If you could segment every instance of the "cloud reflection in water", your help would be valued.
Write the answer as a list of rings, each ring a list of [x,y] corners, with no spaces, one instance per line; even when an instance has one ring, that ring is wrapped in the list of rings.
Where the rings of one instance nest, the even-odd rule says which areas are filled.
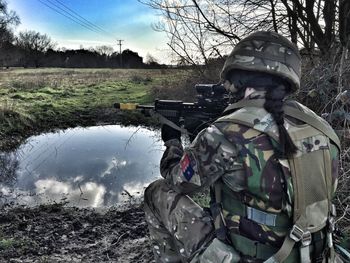
[[[115,126],[109,126],[71,129],[64,132],[46,134],[31,138],[28,143],[20,148],[19,166],[16,172],[16,179],[14,183],[14,192],[21,193],[21,200],[27,204],[48,202],[48,200],[57,202],[64,198],[72,205],[97,207],[102,206],[110,206],[123,200],[122,192],[125,190],[133,194],[140,192],[151,182],[159,178],[159,163],[162,153],[162,144],[154,132],[144,129]],[[136,133],[130,141],[131,134],[138,129]],[[36,196],[30,195],[34,192]]]
[[[45,180],[38,180],[35,184],[36,188],[35,191],[39,196],[44,197],[49,197],[53,201],[61,201],[62,197],[66,195],[66,201],[69,201],[71,205],[79,206],[83,206],[98,207],[103,205],[104,200],[104,196],[106,192],[106,188],[102,185],[99,185],[94,182],[87,182],[75,189],[71,184],[64,182],[60,182],[54,179],[47,179]],[[42,202],[46,202],[43,199]]]

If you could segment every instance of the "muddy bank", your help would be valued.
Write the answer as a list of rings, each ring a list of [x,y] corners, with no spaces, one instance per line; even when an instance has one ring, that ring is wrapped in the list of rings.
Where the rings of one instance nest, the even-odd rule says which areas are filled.
[[[2,133],[0,132],[0,151],[11,151],[19,147],[25,140],[31,136],[38,135],[42,133],[52,132],[63,129],[79,127],[84,127],[115,124],[126,126],[133,125],[131,126],[152,127],[156,128],[159,127],[159,123],[155,120],[149,117],[145,117],[142,113],[135,111],[122,112],[112,108],[105,109],[98,109],[94,111],[86,112],[76,112],[68,117],[61,118],[57,117],[49,119],[36,123],[31,123],[23,127]]]
[[[34,208],[13,208],[0,211],[0,262],[107,262],[153,262],[150,242],[147,233],[147,227],[141,205],[135,205],[122,208],[114,208],[104,211],[89,209],[82,209],[65,207],[64,204],[44,205]]]

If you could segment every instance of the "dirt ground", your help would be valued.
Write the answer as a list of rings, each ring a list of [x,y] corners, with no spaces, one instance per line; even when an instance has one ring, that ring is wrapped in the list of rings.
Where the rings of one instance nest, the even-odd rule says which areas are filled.
[[[52,263],[63,262],[154,262],[149,239],[147,233],[147,227],[141,205],[113,208],[106,210],[98,210],[67,207],[63,204],[54,204],[52,205],[44,205],[33,208],[25,208],[21,207],[4,209],[0,212],[0,262],[47,262]]]

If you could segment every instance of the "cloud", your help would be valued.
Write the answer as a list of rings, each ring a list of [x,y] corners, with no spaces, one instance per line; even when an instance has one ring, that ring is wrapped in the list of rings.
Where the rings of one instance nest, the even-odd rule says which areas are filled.
[[[109,164],[107,168],[101,173],[100,177],[103,178],[106,176],[110,175],[114,172],[121,168],[126,166],[127,165],[127,161],[125,160],[118,160],[113,158],[111,162]]]
[[[74,205],[96,207],[102,206],[104,203],[104,197],[106,193],[106,189],[103,185],[99,185],[94,182],[87,182],[80,186],[75,188],[70,184],[66,182],[60,182],[54,179],[46,179],[44,180],[38,180],[35,184],[35,191],[40,197],[41,201],[47,199],[58,202],[62,200],[63,197],[70,202],[70,205]]]

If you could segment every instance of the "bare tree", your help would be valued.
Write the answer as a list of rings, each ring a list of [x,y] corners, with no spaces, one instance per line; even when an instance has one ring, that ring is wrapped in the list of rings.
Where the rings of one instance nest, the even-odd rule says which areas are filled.
[[[0,47],[6,42],[12,42],[14,38],[12,33],[11,26],[15,26],[19,24],[20,20],[18,16],[14,11],[10,10],[8,10],[7,3],[7,2],[3,0],[0,0]]]
[[[158,64],[158,61],[155,57],[148,53],[146,56],[146,62],[145,60],[146,64],[151,64],[155,63]]]
[[[202,10],[200,6],[198,6],[197,2],[188,0],[176,1],[167,0],[163,1],[157,0],[151,0],[146,3],[152,7],[160,11],[164,17],[158,24],[154,25],[154,28],[159,31],[163,31],[167,33],[169,39],[168,46],[178,57],[177,64],[186,65],[194,65],[200,63],[207,63],[209,58],[222,56],[221,52],[223,51],[224,47],[231,47],[239,38],[234,35],[228,30],[224,30],[217,26],[217,21],[210,22],[213,17],[207,17]]]
[[[104,45],[100,45],[102,46],[96,46],[94,50],[99,54],[104,56],[109,57],[113,54],[114,50],[112,46]]]
[[[20,22],[18,15],[13,11],[8,9],[6,1],[0,0],[0,65],[8,67],[9,63],[19,58],[18,53],[16,49],[12,43],[14,40],[14,35],[12,29],[13,27],[17,26]]]
[[[343,47],[350,48],[350,1],[345,0],[341,0],[340,2],[339,15],[339,32],[340,40],[342,44]]]
[[[344,83],[343,77],[345,60],[347,57],[350,46],[350,2],[345,0],[341,0],[340,2],[339,13],[339,37],[341,44],[342,48],[341,57],[339,64],[338,77],[338,92],[341,93],[343,89],[343,81]]]
[[[156,25],[154,29],[166,32],[169,38],[169,48],[178,55],[180,61],[185,61],[189,64],[207,63],[209,59],[226,55],[235,43],[252,32],[259,30],[266,30],[278,32],[288,37],[295,43],[311,52],[317,49],[324,55],[329,54],[329,50],[337,37],[339,0],[140,0],[144,3],[159,11],[162,15],[162,20]]]
[[[49,36],[45,34],[41,34],[38,32],[30,30],[31,31],[26,31],[20,32],[16,40],[16,44],[26,50],[38,51],[39,52],[44,52],[50,49],[54,48],[55,44],[54,44]]]
[[[15,11],[11,10],[8,10],[7,3],[5,0],[0,0],[0,28],[7,28],[12,25],[18,25],[20,22],[20,20],[18,16]]]
[[[36,68],[40,66],[40,59],[43,54],[49,49],[53,49],[56,44],[52,42],[51,38],[45,34],[41,34],[35,31],[26,31],[20,32],[16,40],[16,45],[23,49],[26,54],[25,60],[24,62],[24,66],[29,66],[32,62]]]

